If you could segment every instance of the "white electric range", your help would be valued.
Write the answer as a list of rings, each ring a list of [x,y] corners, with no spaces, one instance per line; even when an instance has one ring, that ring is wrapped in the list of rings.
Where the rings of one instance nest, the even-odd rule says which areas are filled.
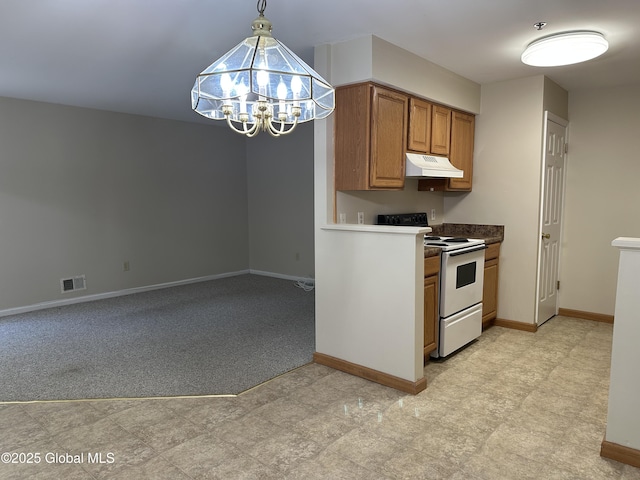
[[[439,297],[438,347],[431,355],[435,357],[445,357],[453,353],[480,336],[482,332],[482,304],[484,277],[484,250],[487,248],[483,239],[426,235],[424,239],[424,247],[434,247],[440,249]],[[427,213],[409,213],[404,214],[378,215],[378,224],[385,225],[414,226],[428,226]]]
[[[480,336],[482,332],[482,304],[484,273],[484,251],[486,247],[484,240],[458,237],[447,237],[425,236],[424,247],[436,247],[441,249],[439,312],[439,319],[438,348],[431,356],[444,358]]]

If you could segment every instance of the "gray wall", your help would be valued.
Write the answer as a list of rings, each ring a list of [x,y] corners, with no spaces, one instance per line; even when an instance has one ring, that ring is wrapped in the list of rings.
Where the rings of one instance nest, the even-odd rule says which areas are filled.
[[[476,118],[476,130],[474,156],[473,191],[466,194],[446,194],[444,203],[446,222],[459,223],[499,224],[505,226],[505,236],[500,255],[498,318],[528,323],[535,323],[535,307],[537,243],[543,119],[544,77],[540,75],[516,80],[483,85],[481,114]]]
[[[246,139],[223,128],[5,98],[0,98],[0,310],[69,298],[75,295],[89,295],[249,269]],[[60,294],[60,278],[86,273],[88,290],[74,293]],[[130,261],[131,271],[123,272],[124,260]]]
[[[297,125],[295,132],[275,139],[266,133],[247,140],[248,187],[249,201],[249,239],[250,265],[252,271],[276,273],[283,276],[314,278],[314,233],[313,204],[314,200],[313,183],[314,166],[313,151],[313,122]]]
[[[473,191],[467,194],[446,194],[445,199],[445,221],[455,223],[501,224],[505,226],[505,237],[500,254],[499,295],[498,318],[527,323],[535,323],[537,269],[544,116],[545,109],[566,118],[568,102],[568,95],[566,91],[542,75],[519,79],[482,85],[482,111],[476,120]]]
[[[610,243],[618,236],[640,237],[640,190],[637,185],[640,175],[640,84],[607,88],[575,90],[569,93],[570,127],[565,207],[564,244],[561,273],[560,307],[610,315],[614,315],[619,253]]]
[[[640,237],[640,190],[636,187],[640,176],[640,116],[640,85],[621,86],[609,88],[581,89],[569,92],[566,112],[557,106],[565,103],[562,91],[545,79],[544,106],[560,116],[569,115],[569,148],[567,164],[563,241],[560,275],[559,307],[609,315],[614,315],[619,251],[611,246],[611,241],[618,236]],[[542,112],[537,112],[538,76],[513,81],[483,86],[482,112],[477,121],[473,192],[459,197],[449,196],[445,198],[446,221],[470,221],[505,224],[505,241],[501,251],[499,317],[519,321],[533,321],[535,268],[527,259],[534,258],[537,216],[540,155],[538,151]],[[526,119],[521,112],[534,113],[528,125],[522,122]],[[535,102],[529,107],[521,108],[529,99]]]

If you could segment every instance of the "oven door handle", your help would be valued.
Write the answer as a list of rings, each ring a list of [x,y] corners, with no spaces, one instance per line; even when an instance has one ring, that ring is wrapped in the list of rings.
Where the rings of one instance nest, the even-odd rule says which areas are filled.
[[[472,247],[468,249],[460,250],[455,250],[451,252],[447,252],[448,255],[452,257],[466,254],[471,253],[478,251],[484,250],[488,248],[486,245],[480,245],[482,246]]]

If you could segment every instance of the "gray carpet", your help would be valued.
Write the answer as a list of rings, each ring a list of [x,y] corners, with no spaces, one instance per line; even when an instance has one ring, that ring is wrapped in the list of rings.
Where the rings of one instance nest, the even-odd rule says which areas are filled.
[[[254,275],[243,275],[227,278],[0,318],[0,401],[14,401],[224,394],[236,394],[311,361],[314,348],[314,292],[305,292],[290,281]]]

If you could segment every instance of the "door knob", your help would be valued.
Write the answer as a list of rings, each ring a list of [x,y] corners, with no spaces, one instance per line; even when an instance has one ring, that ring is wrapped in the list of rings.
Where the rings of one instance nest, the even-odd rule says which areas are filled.
[[[543,232],[542,237],[544,239],[550,239],[550,234],[546,233],[548,234],[544,234]]]

